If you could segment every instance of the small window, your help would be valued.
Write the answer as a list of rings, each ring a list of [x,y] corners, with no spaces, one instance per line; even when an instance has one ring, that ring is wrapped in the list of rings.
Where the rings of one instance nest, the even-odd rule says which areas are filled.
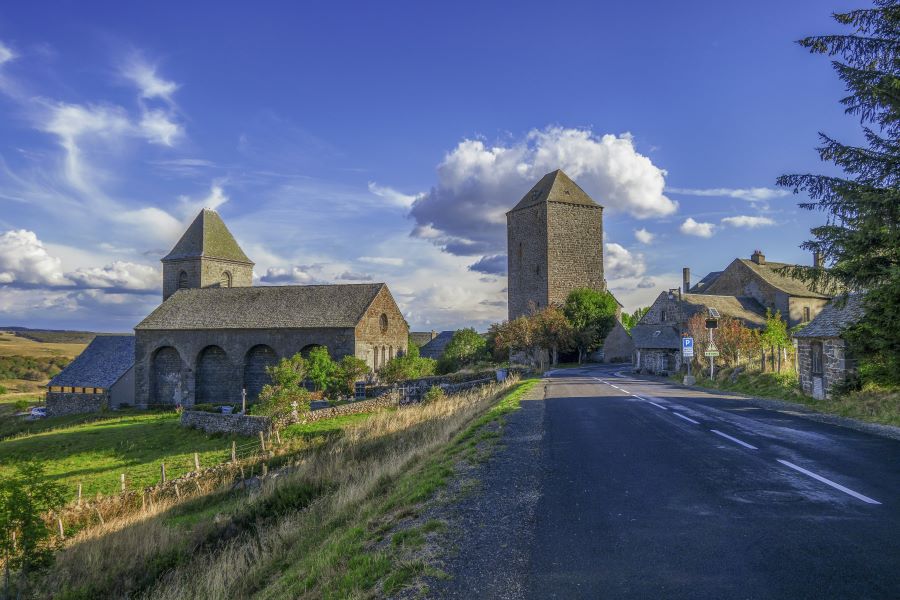
[[[62,391],[64,393],[72,393],[72,387],[67,386],[63,386]]]
[[[389,349],[389,359],[393,359],[394,357],[394,351],[393,346],[390,346]]]
[[[808,323],[811,319],[811,314],[810,307],[804,307],[803,310],[803,321]]]
[[[94,388],[94,393],[99,394],[101,394],[105,392],[104,388]]]
[[[227,288],[232,287],[232,276],[229,271],[224,271],[220,278],[220,287]]]
[[[386,333],[388,330],[388,326],[389,324],[387,315],[383,313],[380,317],[380,328],[382,333]]]
[[[666,310],[662,310],[661,313],[661,317],[660,317],[662,322],[666,322],[667,320],[667,312]]]
[[[811,371],[813,375],[823,375],[823,346],[822,342],[811,342]]]
[[[188,276],[186,271],[180,271],[178,279],[178,289],[184,289],[188,288]]]
[[[519,241],[517,255],[518,253],[518,259],[520,263],[521,264],[523,257],[523,245],[521,241],[520,243]]]
[[[62,392],[62,387],[60,386],[51,386],[50,389],[51,392],[55,392],[57,393]]]
[[[74,393],[84,393],[84,388],[82,387],[75,387],[74,389]]]

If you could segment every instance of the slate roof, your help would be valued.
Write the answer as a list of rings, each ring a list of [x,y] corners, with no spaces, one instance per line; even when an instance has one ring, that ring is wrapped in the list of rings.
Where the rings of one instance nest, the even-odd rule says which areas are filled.
[[[98,335],[72,362],[49,382],[47,386],[88,387],[109,388],[117,381],[135,364],[135,339],[133,335]]]
[[[635,347],[641,349],[681,349],[681,336],[676,327],[667,325],[637,324],[630,331]]]
[[[716,308],[722,316],[728,316],[739,319],[746,326],[756,328],[765,328],[765,321],[766,309],[753,297],[728,296],[705,294],[683,294],[682,298],[685,321],[698,313],[708,314],[709,307]]]
[[[793,278],[787,275],[782,275],[776,271],[777,269],[796,266],[788,263],[772,262],[766,261],[764,264],[760,265],[749,259],[736,259],[756,273],[767,282],[777,288],[793,296],[820,298],[826,299],[831,297],[830,296],[812,291],[801,281]]]
[[[432,340],[432,332],[410,332],[409,335],[410,339],[420,348]]]
[[[715,271],[709,273],[693,286],[689,289],[689,293],[703,293],[703,290],[707,288],[715,282],[720,277],[723,272],[721,271]]]
[[[272,329],[277,328],[355,328],[381,289],[387,286],[383,283],[277,286],[186,289],[178,290],[134,328],[140,330]]]
[[[420,348],[420,356],[437,360],[442,357],[447,346],[452,339],[455,331],[442,331],[432,340]]]
[[[603,208],[598,204],[571,179],[562,171],[558,169],[541,178],[534,186],[515,206],[510,212],[526,208],[546,202],[553,202],[585,206],[599,209]]]
[[[846,296],[846,302],[842,304],[841,299],[836,299],[831,302],[814,318],[804,327],[793,335],[797,338],[823,338],[840,337],[844,329],[862,319],[864,315],[864,310],[862,304],[862,297],[859,293]]]
[[[170,253],[161,260],[165,261],[199,257],[223,259],[253,265],[252,261],[246,256],[221,218],[216,211],[209,209],[203,209],[184,233]]]

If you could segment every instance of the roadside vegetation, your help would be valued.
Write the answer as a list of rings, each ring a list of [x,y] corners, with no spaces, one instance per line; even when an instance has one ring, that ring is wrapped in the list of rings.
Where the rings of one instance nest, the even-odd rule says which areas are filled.
[[[282,469],[238,486],[226,485],[179,504],[159,502],[140,511],[82,531],[67,539],[52,567],[33,580],[31,598],[94,598],[98,597],[183,598],[255,597],[264,598],[337,598],[383,596],[398,591],[419,574],[431,569],[411,552],[428,536],[437,535],[443,524],[415,521],[420,505],[445,485],[457,460],[475,459],[476,445],[496,436],[496,432],[482,432],[483,424],[501,421],[534,382],[517,383],[515,379],[453,396],[438,395],[419,405],[364,416],[354,415],[330,426],[322,422],[284,428],[284,436],[314,441],[282,457]]]

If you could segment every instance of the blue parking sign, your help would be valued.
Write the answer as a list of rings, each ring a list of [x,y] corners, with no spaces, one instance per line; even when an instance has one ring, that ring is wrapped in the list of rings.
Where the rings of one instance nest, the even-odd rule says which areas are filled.
[[[687,357],[694,355],[694,339],[691,337],[683,337],[682,340],[682,347],[683,355]]]

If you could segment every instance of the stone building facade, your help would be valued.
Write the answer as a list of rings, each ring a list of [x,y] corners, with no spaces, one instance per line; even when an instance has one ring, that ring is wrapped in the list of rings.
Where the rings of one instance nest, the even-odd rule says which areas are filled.
[[[603,250],[602,207],[591,199],[584,191],[561,170],[556,170],[544,176],[507,214],[508,284],[508,315],[511,320],[529,313],[532,306],[539,309],[552,304],[562,304],[572,290],[582,287],[606,290],[603,266]]]
[[[96,337],[67,367],[53,378],[47,385],[46,406],[48,416],[98,412],[106,409],[134,404],[134,337],[130,335],[102,335]]]
[[[396,355],[407,352],[408,325],[385,283],[299,286],[252,286],[252,266],[216,212],[204,209],[164,261],[164,302],[135,328],[134,367],[135,404],[142,406],[179,404],[188,407],[198,403],[240,403],[244,389],[250,402],[254,401],[268,379],[265,369],[280,359],[324,345],[335,360],[350,354],[362,359],[375,371]]]
[[[835,387],[845,382],[856,371],[856,362],[848,351],[846,342],[842,337],[845,329],[850,325],[862,319],[864,315],[861,296],[853,295],[846,298],[834,301],[806,326],[794,335],[797,342],[798,374],[801,388],[804,393],[820,400],[830,398]]]

